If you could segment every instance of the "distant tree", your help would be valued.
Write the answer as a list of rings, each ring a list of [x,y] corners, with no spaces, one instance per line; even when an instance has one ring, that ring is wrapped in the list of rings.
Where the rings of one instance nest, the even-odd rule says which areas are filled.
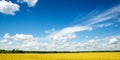
[[[14,49],[13,48],[12,53],[15,53],[16,50]]]

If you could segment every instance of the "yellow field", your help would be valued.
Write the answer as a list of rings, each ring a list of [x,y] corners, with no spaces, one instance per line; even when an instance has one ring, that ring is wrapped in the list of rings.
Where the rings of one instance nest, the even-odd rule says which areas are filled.
[[[60,53],[54,54],[56,53],[52,54],[0,54],[0,60],[120,60],[120,52],[106,52],[104,53]]]

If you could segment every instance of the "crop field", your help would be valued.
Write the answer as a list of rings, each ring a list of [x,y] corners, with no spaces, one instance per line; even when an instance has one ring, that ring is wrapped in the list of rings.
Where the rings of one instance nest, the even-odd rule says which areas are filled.
[[[52,53],[48,54],[50,53],[46,54],[38,54],[26,53],[22,54],[18,53],[19,54],[15,53],[13,54],[11,53],[12,54],[7,54],[1,53],[0,56],[0,60],[120,60],[120,52],[92,52],[94,53],[90,52],[92,53]]]

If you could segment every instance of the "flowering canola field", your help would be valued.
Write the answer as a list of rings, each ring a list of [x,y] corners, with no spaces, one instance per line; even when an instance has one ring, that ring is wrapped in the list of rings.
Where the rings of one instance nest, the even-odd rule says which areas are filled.
[[[18,53],[19,54],[15,53],[17,54],[5,54],[1,53],[0,56],[0,60],[120,60],[120,52],[101,52],[103,53],[99,52],[94,52],[92,53],[57,53],[43,54],[38,54],[26,53],[22,54]]]

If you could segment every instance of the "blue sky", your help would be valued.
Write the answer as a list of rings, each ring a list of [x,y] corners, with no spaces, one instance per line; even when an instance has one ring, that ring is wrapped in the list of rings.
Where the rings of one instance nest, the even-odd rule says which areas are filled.
[[[79,50],[79,51],[84,50],[118,50],[120,49],[119,45],[120,47],[120,0],[1,0],[0,3],[0,49],[12,49],[31,50],[70,50],[74,51]]]

